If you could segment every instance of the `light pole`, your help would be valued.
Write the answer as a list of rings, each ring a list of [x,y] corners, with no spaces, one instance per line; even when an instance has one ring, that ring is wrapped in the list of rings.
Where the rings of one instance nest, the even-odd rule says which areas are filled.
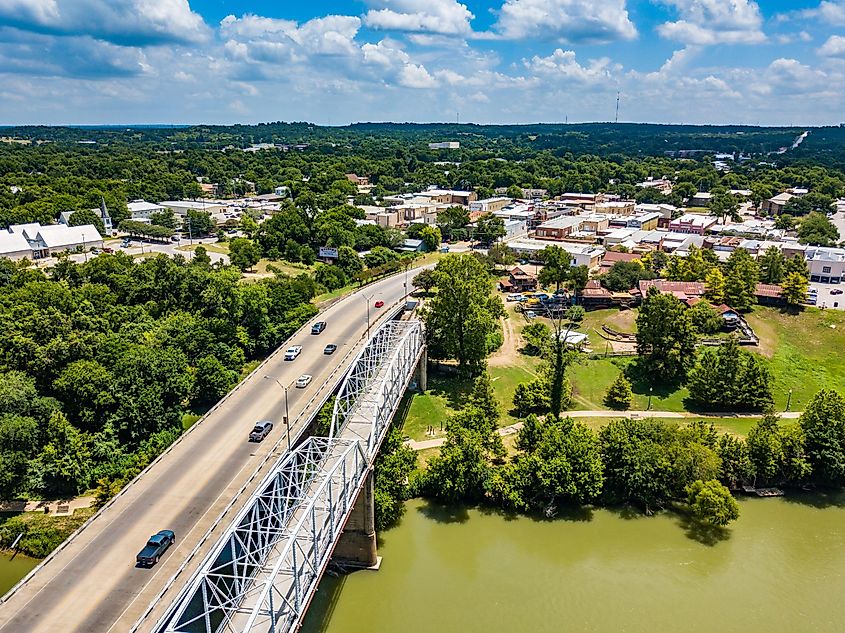
[[[370,303],[373,298],[381,294],[381,291],[368,296],[362,293],[358,296],[365,300],[367,307],[367,337],[369,340],[370,334]]]
[[[648,401],[647,410],[650,410],[651,408],[651,401],[653,389],[653,387],[649,387],[649,397]]]
[[[785,411],[789,411],[790,410],[791,400],[792,395],[793,391],[794,390],[790,389],[788,391],[788,398]]]
[[[284,390],[285,396],[285,411],[284,422],[286,429],[288,451],[292,450],[291,449],[290,426],[289,422],[288,399],[288,388],[277,379],[268,375],[264,375],[264,379],[273,380],[281,388]]]
[[[87,263],[87,251],[85,237],[84,233],[81,234],[81,235],[83,243],[83,249],[85,262]]]

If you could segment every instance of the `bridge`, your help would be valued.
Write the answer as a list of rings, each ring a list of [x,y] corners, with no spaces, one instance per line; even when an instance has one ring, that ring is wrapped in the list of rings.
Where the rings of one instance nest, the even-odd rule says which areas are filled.
[[[309,477],[300,479],[300,495],[317,483],[312,479],[317,464],[337,463],[338,450],[357,426],[356,418],[347,415],[366,408],[365,398],[356,409],[361,387],[372,383],[374,367],[384,371],[382,343],[396,339],[383,339],[382,323],[392,318],[405,302],[406,284],[415,271],[376,282],[332,304],[314,320],[325,320],[329,325],[319,337],[310,335],[310,322],[301,329],[74,534],[0,600],[0,633],[92,633],[154,630],[166,610],[187,587],[245,507],[251,504],[285,459],[287,470],[303,463]],[[133,558],[148,536],[164,528],[174,529],[178,539],[158,565],[150,569],[136,568]],[[322,404],[342,386],[335,416],[337,430],[320,453],[320,440],[313,440],[310,450],[303,443]],[[270,419],[278,423],[268,439],[259,444],[246,442],[246,436],[256,420]],[[283,361],[284,347],[302,344],[303,354],[294,362]],[[304,372],[315,377],[306,389],[293,389],[293,382]],[[334,356],[324,356],[323,347],[330,342],[340,346]],[[376,298],[385,301],[385,309],[373,310]],[[347,530],[357,521],[355,511],[346,522]],[[336,552],[340,553],[348,539],[335,543]],[[282,423],[289,404],[289,428]],[[298,512],[306,511],[301,500],[295,503]],[[368,344],[370,330],[380,335]],[[287,430],[295,450],[288,451]],[[374,434],[374,446],[383,439]]]
[[[279,460],[177,599],[152,630],[161,633],[207,633],[269,631],[279,633],[297,630],[332,554],[350,564],[367,567],[376,564],[376,541],[373,511],[373,462],[404,392],[418,365],[424,382],[425,368],[423,330],[418,321],[389,321],[380,327],[357,357],[335,400],[330,437],[311,437]]]

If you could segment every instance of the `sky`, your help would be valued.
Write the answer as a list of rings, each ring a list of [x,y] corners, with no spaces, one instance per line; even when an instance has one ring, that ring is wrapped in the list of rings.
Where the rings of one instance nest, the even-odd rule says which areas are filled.
[[[670,123],[782,125],[816,125],[845,123],[845,0],[413,0],[0,0],[0,124],[214,124],[303,121],[335,126],[360,121],[509,123],[613,121],[619,95],[619,121]]]

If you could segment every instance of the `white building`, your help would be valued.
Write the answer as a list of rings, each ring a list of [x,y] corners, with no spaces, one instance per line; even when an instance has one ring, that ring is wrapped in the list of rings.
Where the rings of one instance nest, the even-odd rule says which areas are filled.
[[[149,220],[153,214],[166,211],[165,207],[160,205],[144,201],[145,200],[135,200],[126,204],[131,216],[131,220]]]
[[[533,261],[538,261],[537,253],[550,246],[557,246],[566,251],[571,256],[570,265],[575,266],[586,266],[593,271],[598,270],[605,252],[604,248],[599,246],[564,242],[556,242],[552,245],[547,241],[526,238],[508,242],[507,246],[518,255]]]
[[[15,233],[7,231],[0,231],[0,257],[7,258],[14,260],[27,259],[33,259],[33,254],[32,249],[26,238],[20,233]]]
[[[806,261],[811,275],[810,281],[814,282],[840,284],[845,277],[845,249],[813,246],[808,246],[805,252]]]
[[[428,144],[429,149],[435,150],[440,149],[460,149],[460,142],[451,141],[449,142],[434,142]]]
[[[94,225],[68,226],[61,224],[43,226],[37,223],[9,226],[9,233],[24,238],[28,244],[31,251],[31,256],[36,259],[79,249],[89,250],[93,248],[103,248],[103,238]],[[17,245],[22,244],[17,239]]]
[[[179,216],[185,217],[189,210],[199,211],[214,214],[224,212],[227,205],[217,202],[200,200],[198,201],[194,200],[190,201],[186,200],[180,201],[162,201],[159,205],[169,209]]]

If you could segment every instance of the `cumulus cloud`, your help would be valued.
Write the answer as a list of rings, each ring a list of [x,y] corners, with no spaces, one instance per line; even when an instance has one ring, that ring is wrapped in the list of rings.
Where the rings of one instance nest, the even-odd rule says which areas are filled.
[[[661,36],[691,45],[710,45],[723,43],[738,44],[753,44],[765,41],[766,37],[762,30],[762,15],[756,2],[752,0],[657,0],[677,10],[680,20],[661,24],[657,29]]]
[[[845,57],[845,37],[836,35],[832,35],[818,50],[818,54],[827,57]]]
[[[540,38],[570,43],[604,43],[614,41],[636,39],[637,31],[628,14],[625,0],[506,0],[499,13],[499,17],[494,29],[504,39],[517,39]]]
[[[445,35],[468,35],[471,31],[470,21],[475,17],[466,6],[455,0],[369,0],[368,4],[373,7],[364,15],[364,22],[369,28],[420,33],[429,33]]]
[[[558,47],[550,56],[545,57],[535,56],[528,60],[524,61],[524,65],[531,73],[549,78],[562,79],[586,84],[590,83],[607,82],[611,77],[610,67],[611,63],[609,57],[590,61],[587,66],[582,66],[576,59],[576,53],[571,50],[564,51]]]
[[[187,0],[0,0],[0,23],[30,32],[67,36],[88,36],[121,45],[140,46],[173,43],[198,43],[208,40],[209,31],[201,16],[191,10]]]

